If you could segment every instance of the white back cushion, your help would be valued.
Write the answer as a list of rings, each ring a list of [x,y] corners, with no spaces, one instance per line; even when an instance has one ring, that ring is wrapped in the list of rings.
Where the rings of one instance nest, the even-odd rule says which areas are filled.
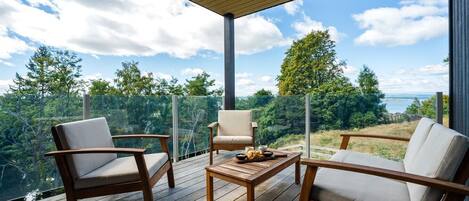
[[[252,126],[251,128],[252,115],[250,110],[220,110],[218,113],[218,135],[223,136],[252,136]]]
[[[407,164],[411,162],[413,162],[412,161],[419,150],[424,143],[427,138],[430,131],[430,130],[435,123],[434,121],[428,118],[422,118],[419,122],[413,134],[412,135],[408,144],[404,160],[404,165],[407,169]]]
[[[57,126],[59,139],[64,149],[96,148],[99,147],[114,147],[114,146],[107,122],[105,118],[95,118],[97,119],[92,119],[67,123],[61,124]],[[71,169],[72,173],[75,178],[80,177],[117,158],[117,154],[76,154],[68,159],[69,166]]]
[[[469,141],[467,137],[462,135],[455,131],[438,124],[434,124],[430,131],[429,135],[413,160],[408,163],[406,168],[406,172],[423,176],[445,180],[452,180],[469,146]],[[440,200],[443,192],[437,189],[411,183],[408,183],[409,192],[411,201],[433,201]]]

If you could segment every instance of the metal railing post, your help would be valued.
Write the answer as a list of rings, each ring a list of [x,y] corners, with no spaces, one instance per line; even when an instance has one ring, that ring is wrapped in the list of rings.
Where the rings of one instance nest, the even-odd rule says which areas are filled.
[[[179,158],[178,147],[178,96],[174,95],[172,97],[172,123],[173,147],[173,161],[176,162],[177,162]]]
[[[89,119],[91,115],[89,114],[91,114],[91,110],[90,95],[86,93],[84,93],[83,96],[83,119]]]
[[[305,98],[305,147],[306,157],[309,158],[310,158],[311,153],[310,152],[310,125],[311,121],[310,116],[310,106],[311,108],[310,99],[310,95],[306,95]]]
[[[441,92],[436,92],[436,103],[435,107],[436,115],[436,122],[440,124],[444,123],[443,122],[443,93]]]

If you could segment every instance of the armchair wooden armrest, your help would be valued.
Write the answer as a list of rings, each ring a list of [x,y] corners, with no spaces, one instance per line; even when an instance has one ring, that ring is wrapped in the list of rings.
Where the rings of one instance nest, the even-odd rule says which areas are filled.
[[[80,154],[101,153],[114,153],[135,154],[143,154],[145,151],[145,149],[131,148],[117,148],[108,147],[104,148],[90,148],[76,149],[64,150],[52,151],[45,154],[45,156],[61,156],[73,154]]]
[[[393,136],[380,135],[372,134],[341,134],[342,140],[340,147],[340,149],[347,149],[349,142],[351,137],[359,137],[368,138],[385,139],[401,141],[407,141],[407,143],[410,139],[409,138]]]
[[[335,169],[339,170],[348,171],[371,175],[392,179],[408,182],[414,183],[427,186],[441,189],[446,191],[455,193],[460,194],[469,195],[469,187],[464,185],[452,182],[437,179],[413,174],[385,169],[373,167],[340,162],[332,161],[320,160],[306,159],[302,159],[301,163],[308,166],[307,167],[300,195],[300,200],[310,200],[310,195],[313,185],[318,167]]]
[[[130,134],[128,135],[120,135],[112,136],[112,138],[113,140],[118,139],[123,139],[142,138],[158,138],[160,141],[160,143],[162,150],[168,154],[168,158],[170,156],[169,151],[169,149],[167,143],[167,139],[171,138],[170,137],[169,135],[149,134]]]
[[[131,134],[127,135],[116,135],[111,137],[114,139],[118,139],[135,138],[155,138],[164,139],[168,139],[171,137],[168,135],[150,134]]]
[[[214,128],[218,126],[218,122],[213,122],[209,124],[208,127],[209,128],[213,129]]]
[[[257,122],[251,122],[252,129],[253,128],[257,128],[258,126]]]

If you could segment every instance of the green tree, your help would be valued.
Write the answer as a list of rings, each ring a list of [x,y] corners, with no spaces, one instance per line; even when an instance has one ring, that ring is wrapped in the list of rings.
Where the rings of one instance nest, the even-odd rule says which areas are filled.
[[[260,108],[265,106],[269,103],[275,98],[272,92],[268,90],[262,89],[253,94],[252,96],[246,97],[248,98],[244,97],[237,98],[236,107],[238,109],[244,110],[251,109]]]
[[[102,79],[98,79],[96,80],[92,80],[89,88],[89,92],[88,92],[91,96],[102,95],[114,95],[118,93],[116,88],[108,81]]]
[[[358,76],[357,83],[359,84],[359,88],[362,94],[382,94],[380,90],[379,89],[379,83],[376,75],[375,74],[368,66],[364,65],[360,72]]]
[[[419,101],[416,97],[413,103],[406,108],[406,113],[409,114],[416,115],[420,115],[425,117],[434,118],[436,117],[436,95],[434,95],[430,97],[430,98],[423,101]],[[448,114],[449,110],[449,96],[447,95],[443,95],[443,112],[444,114]]]
[[[116,77],[114,80],[118,93],[119,93],[125,96],[151,95],[155,94],[154,93],[155,85],[153,75],[150,73],[146,75],[142,75],[142,74],[138,67],[138,62],[132,61],[127,62],[122,62],[122,69],[116,71]]]
[[[180,96],[184,95],[184,86],[178,83],[178,81],[176,78],[172,77],[171,80],[167,81],[166,79],[158,78],[156,80],[156,90],[155,94],[159,96],[175,95],[179,95]]]
[[[406,109],[405,113],[415,115],[421,115],[421,103],[418,98],[414,98],[414,99],[411,105],[409,105]]]
[[[193,79],[186,80],[187,84],[185,86],[185,90],[187,95],[190,96],[207,96],[218,95],[222,95],[223,91],[222,89],[213,89],[215,90],[209,89],[215,86],[215,81],[214,79],[210,79],[210,75],[205,72],[202,73],[193,77],[191,78]]]
[[[77,79],[81,77],[81,67],[80,62],[83,60],[74,53],[69,51],[59,50],[53,50],[54,56],[53,54],[54,61],[55,61],[50,75],[51,93],[56,94],[75,94],[79,92],[82,88],[82,82]]]
[[[310,127],[314,130],[345,129],[351,125],[349,120],[352,114],[359,111],[359,100],[361,97],[359,90],[351,84],[347,78],[344,77],[328,81],[316,90],[311,93],[311,100],[312,122],[316,122]]]
[[[361,100],[359,106],[359,111],[364,115],[368,113],[368,112],[372,112],[377,119],[377,122],[384,120],[384,115],[386,111],[386,106],[382,103],[382,99],[386,96],[379,89],[379,82],[377,77],[375,74],[368,66],[364,65],[359,74],[357,80],[358,85],[359,83],[359,90],[361,93]],[[368,124],[373,126],[374,124]]]
[[[277,78],[278,81],[279,95],[303,95],[311,92],[315,89],[319,87],[324,83],[330,80],[335,79],[341,76],[343,66],[345,66],[345,62],[337,62],[338,60],[335,49],[335,42],[330,39],[330,34],[326,31],[314,31],[299,40],[294,42],[292,46],[287,50],[286,55],[281,66],[281,70],[280,74]]]
[[[56,174],[54,164],[45,158],[42,154],[54,148],[50,133],[50,127],[62,121],[67,121],[80,114],[80,99],[77,95],[81,85],[78,79],[81,75],[80,70],[80,63],[81,59],[71,52],[59,50],[44,46],[39,46],[26,64],[27,73],[21,76],[17,74],[9,91],[0,97],[0,164],[3,168],[0,183],[0,192],[12,190],[26,192],[35,189],[49,189],[59,184],[59,181],[47,180]],[[4,195],[0,194],[2,200]]]
[[[53,56],[51,50],[45,46],[40,46],[34,53],[26,65],[27,72],[25,76],[21,76],[17,72],[14,81],[13,79],[14,85],[9,87],[11,91],[16,94],[35,94],[40,98],[44,98],[48,94],[51,87],[51,75],[50,69],[55,65],[56,61]]]

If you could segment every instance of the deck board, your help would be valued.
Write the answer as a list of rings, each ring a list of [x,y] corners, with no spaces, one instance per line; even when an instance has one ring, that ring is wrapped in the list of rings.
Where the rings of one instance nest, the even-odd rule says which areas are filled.
[[[177,200],[186,201],[201,201],[206,200],[205,166],[208,166],[208,154],[205,154],[183,160],[173,164],[176,187],[172,189],[168,188],[167,180],[165,176],[155,185],[152,191],[154,195],[154,200],[169,201]],[[298,200],[298,197],[300,189],[299,185],[294,184],[294,164],[268,180],[256,186],[255,191],[256,200],[261,200],[265,201],[274,200]],[[246,200],[246,188],[238,185],[214,178],[214,200],[229,201],[233,200],[240,201]],[[142,200],[144,195],[140,192],[132,192],[121,194],[85,199],[87,201],[127,201]],[[234,152],[225,152],[221,151],[220,154],[214,154],[214,161],[217,162],[234,156]],[[43,200],[45,201],[65,201],[65,196],[62,194],[49,198]],[[301,167],[302,176],[305,168]]]

